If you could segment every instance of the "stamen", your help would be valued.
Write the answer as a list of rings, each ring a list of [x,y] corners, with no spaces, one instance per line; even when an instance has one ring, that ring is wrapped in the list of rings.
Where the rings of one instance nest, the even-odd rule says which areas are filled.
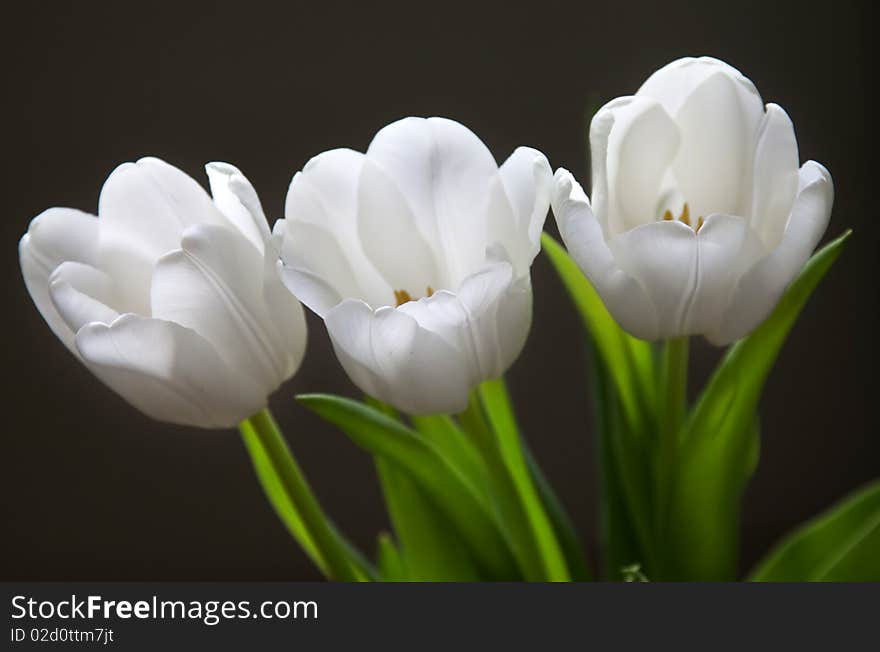
[[[399,307],[404,304],[416,300],[405,290],[393,290],[396,304],[396,307]],[[426,296],[430,297],[434,294],[434,290],[431,286],[427,286]]]
[[[688,226],[691,226],[690,218],[690,214],[689,207],[687,202],[685,202],[679,219],[681,222]]]
[[[662,219],[666,221],[671,221],[675,218],[674,217],[671,211],[667,209],[664,214]]]
[[[704,219],[701,215],[698,219],[697,225],[695,231],[696,233],[700,233],[699,232],[702,227],[704,223]]]

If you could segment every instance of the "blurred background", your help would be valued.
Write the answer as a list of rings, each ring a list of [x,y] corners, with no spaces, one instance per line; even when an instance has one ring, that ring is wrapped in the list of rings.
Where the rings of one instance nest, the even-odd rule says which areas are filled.
[[[744,570],[785,532],[868,480],[880,476],[877,396],[878,218],[872,178],[875,126],[868,122],[868,95],[875,83],[871,46],[875,24],[869,2],[718,3],[466,3],[274,3],[270,11],[251,3],[36,3],[19,3],[3,13],[5,208],[2,231],[4,418],[0,458],[0,580],[294,580],[319,578],[264,500],[237,432],[177,428],[146,419],[94,379],[53,336],[32,304],[22,283],[15,246],[33,216],[53,205],[96,211],[101,184],[116,164],[148,154],[162,157],[205,183],[205,161],[232,161],[250,177],[270,218],[280,216],[289,179],[314,154],[340,145],[364,150],[378,128],[406,114],[454,117],[476,131],[501,162],[520,144],[536,147],[586,182],[586,108],[634,91],[651,72],[679,56],[708,54],[729,61],[755,82],[765,101],[781,104],[794,120],[802,159],[824,162],[835,179],[836,201],[826,240],[851,227],[855,232],[846,251],[806,307],[769,379],[762,404],[762,458],[746,497],[742,531]],[[596,475],[583,334],[576,315],[545,256],[534,264],[535,318],[529,342],[508,377],[526,437],[594,555],[596,551]],[[351,539],[372,554],[377,531],[388,527],[370,458],[339,433],[294,403],[295,393],[319,391],[358,396],[334,358],[321,322],[309,314],[309,350],[300,373],[273,396],[271,404],[321,501]],[[700,387],[721,353],[701,340],[692,345],[692,390]]]

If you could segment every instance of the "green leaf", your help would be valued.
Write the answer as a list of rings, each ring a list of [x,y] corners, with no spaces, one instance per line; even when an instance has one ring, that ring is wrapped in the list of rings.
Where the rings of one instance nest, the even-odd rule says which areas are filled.
[[[653,354],[650,344],[632,337],[619,326],[606,308],[600,296],[562,246],[550,234],[542,233],[542,246],[563,282],[577,308],[609,375],[615,383],[627,418],[635,431],[641,431],[645,426],[647,415],[653,412],[656,401]]]
[[[643,553],[639,535],[636,529],[638,522],[645,537],[647,535],[648,519],[647,498],[644,494],[648,487],[647,481],[636,482],[648,474],[647,459],[644,450],[628,461],[622,458],[621,444],[629,438],[625,431],[627,427],[617,396],[617,389],[607,374],[601,358],[595,355],[593,344],[589,342],[591,349],[590,384],[593,394],[594,419],[599,460],[600,508],[600,526],[601,548],[604,565],[604,579],[612,581],[623,580],[622,569],[635,564],[645,564],[648,553]]]
[[[544,578],[551,581],[570,581],[570,576],[567,564],[555,531],[537,489],[523,450],[523,446],[504,380],[498,379],[484,382],[477,389],[494,435],[499,453],[510,479],[530,531],[535,551],[543,567]]]
[[[400,554],[405,565],[407,579],[411,581],[475,581],[481,579],[473,559],[453,525],[423,492],[407,472],[388,459],[377,457],[376,464],[394,530],[400,542]]]
[[[299,513],[285,492],[282,484],[260,440],[251,428],[245,427],[242,431],[243,440],[250,456],[258,479],[269,501],[277,515],[293,537],[300,545],[306,554],[325,576],[328,576],[327,563],[315,544],[314,540],[303,522]]]
[[[370,579],[372,571],[361,555],[343,538],[323,511],[319,504],[269,410],[266,408],[240,423],[239,428],[261,484],[275,510],[293,536],[328,578],[345,581],[365,581]]]
[[[789,332],[809,297],[839,255],[850,232],[848,231],[816,253],[784,294],[774,311],[752,334],[732,346],[712,377],[684,428],[667,513],[663,548],[674,552],[674,558],[664,570],[664,579],[715,580],[733,580],[736,571],[738,530],[741,495],[757,456],[755,437],[756,411],[765,381]]]
[[[422,436],[426,440],[433,444],[441,455],[464,476],[470,481],[472,485],[482,493],[488,502],[488,472],[476,446],[461,429],[455,419],[446,415],[431,415],[427,416],[412,416],[411,420],[415,428]]]
[[[398,421],[367,405],[337,396],[313,394],[296,397],[302,404],[326,420],[340,427],[355,443],[373,454],[389,460],[407,471],[424,492],[434,501],[467,543],[483,574],[495,579],[515,579],[519,577],[513,557],[492,510],[478,490],[458,471],[444,459],[433,445]]]
[[[405,563],[398,549],[390,536],[386,531],[379,534],[377,541],[377,554],[380,577],[382,581],[395,582],[408,581]]]
[[[603,548],[608,579],[619,579],[621,566],[637,562],[654,571],[650,557],[653,550],[654,519],[652,509],[652,470],[647,461],[647,453],[653,445],[657,398],[654,355],[650,344],[632,337],[621,328],[608,311],[599,295],[564,248],[549,234],[543,233],[542,246],[571,297],[589,335],[594,359],[593,386],[602,385],[602,391],[594,397],[603,424],[599,424],[600,451],[603,462],[602,476],[603,504]]]
[[[754,570],[748,579],[761,582],[820,581],[850,582],[855,581],[880,581],[880,481],[876,481],[861,489],[786,537]]]

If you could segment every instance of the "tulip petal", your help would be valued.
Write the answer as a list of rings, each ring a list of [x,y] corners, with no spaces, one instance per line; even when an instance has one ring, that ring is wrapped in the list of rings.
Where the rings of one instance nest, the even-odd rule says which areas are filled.
[[[495,262],[465,279],[455,294],[445,291],[401,305],[398,310],[414,318],[421,327],[438,335],[461,354],[468,367],[469,386],[473,387],[482,381],[498,377],[506,371],[522,350],[531,325],[532,296],[529,276],[515,278],[512,265],[509,261]]]
[[[401,311],[386,307],[373,312],[363,301],[347,299],[328,313],[325,321],[338,358],[353,381],[364,391],[410,414],[454,413],[466,408],[469,388],[468,367],[460,352],[438,335],[421,327],[413,317]]]
[[[358,191],[364,154],[348,149],[334,149],[315,156],[307,163],[302,172],[295,174],[288,191],[285,209],[286,220],[277,222],[274,231],[283,235],[282,258],[287,266],[308,270],[323,279],[341,296],[361,298],[376,306],[385,305],[394,298],[393,290],[377,271],[364,252],[358,229]]]
[[[485,221],[490,184],[498,173],[498,167],[492,155],[479,138],[466,127],[454,121],[442,118],[421,118],[409,117],[390,124],[378,132],[368,148],[367,156],[385,171],[406,200],[425,240],[435,248],[449,264],[447,287],[454,287],[467,275],[483,265],[487,225]]]
[[[461,285],[457,294],[468,315],[468,324],[477,354],[481,380],[497,378],[503,374],[521,352],[531,325],[531,297],[530,286],[527,276],[523,284],[515,284],[514,270],[510,263],[502,262],[492,265],[468,277]]]
[[[341,302],[343,298],[333,286],[321,276],[305,268],[283,265],[279,271],[282,281],[287,289],[300,301],[316,314],[322,318],[335,306]]]
[[[567,170],[560,169],[556,172],[552,206],[557,225],[570,254],[600,295],[609,311],[623,328],[637,337],[648,340],[658,338],[658,319],[655,308],[642,286],[617,263],[606,241],[600,225],[582,188]]]
[[[71,331],[75,333],[87,323],[98,322],[109,324],[118,317],[119,313],[109,306],[114,304],[114,287],[112,279],[105,273],[89,265],[68,260],[56,268],[49,280],[50,295],[54,306]]]
[[[279,258],[280,239],[276,237],[266,243],[266,250],[264,254],[263,299],[267,310],[268,320],[265,327],[272,330],[275,335],[273,339],[279,343],[281,355],[276,353],[276,357],[283,357],[286,363],[282,375],[283,380],[290,378],[298,369],[304,357],[307,343],[307,326],[304,311],[300,302],[288,289],[281,276],[283,265]]]
[[[624,97],[606,104],[592,119],[590,133],[591,149],[594,163],[593,180],[595,210],[609,237],[660,218],[664,208],[658,202],[663,181],[679,147],[679,132],[675,124],[658,101],[639,97]]]
[[[686,57],[672,62],[653,73],[642,85],[637,92],[638,96],[650,97],[659,100],[664,106],[669,114],[675,116],[695,91],[699,90],[711,77],[720,74],[734,82],[739,100],[743,106],[758,116],[763,111],[760,96],[753,83],[737,69],[718,59],[710,57]]]
[[[489,241],[501,243],[510,254],[518,273],[526,273],[540,249],[540,237],[549,207],[553,173],[545,156],[537,150],[527,147],[519,147],[499,168],[500,189],[493,183],[489,214]],[[507,201],[494,201],[499,189]],[[512,217],[514,225],[509,224]]]
[[[124,301],[123,311],[149,315],[149,291],[152,268],[158,258],[165,253],[178,247],[184,229],[193,224],[202,223],[226,225],[228,221],[215,206],[208,194],[197,182],[180,170],[156,158],[143,158],[134,163],[124,163],[113,171],[102,188],[99,200],[99,215],[101,223],[101,234],[99,246],[100,267],[108,271],[120,287],[120,300]]]
[[[66,208],[50,208],[34,218],[29,225],[28,232],[20,239],[19,254],[21,268],[26,287],[38,310],[53,332],[71,351],[75,352],[74,334],[55,309],[49,293],[49,276],[63,261],[74,261],[89,264],[94,263],[97,246],[99,223],[95,216],[78,210]]]
[[[768,104],[764,118],[759,131],[754,163],[751,211],[751,228],[757,232],[768,249],[775,248],[781,241],[798,188],[798,148],[793,125],[789,117],[782,108],[774,104]]]
[[[675,337],[684,334],[688,307],[698,284],[697,262],[698,258],[697,237],[693,229],[678,221],[662,221],[643,225],[612,238],[608,243],[616,261],[625,272],[638,280],[656,310],[658,330],[655,338]]]
[[[766,253],[760,240],[741,216],[710,215],[697,233],[696,284],[689,300],[682,326],[682,333],[695,335],[715,331],[722,320],[733,290],[739,278]]]
[[[448,280],[437,264],[436,250],[427,243],[417,227],[416,221],[410,209],[392,181],[375,163],[367,160],[364,164],[361,176],[358,219],[360,236],[364,251],[374,266],[393,290],[405,290],[413,297],[423,296],[428,287],[449,287]],[[394,300],[392,295],[381,305],[389,305]]]
[[[260,251],[264,251],[264,244],[270,237],[269,226],[257,194],[250,182],[234,165],[221,162],[213,162],[206,165],[206,169],[214,204],[245,237]]]
[[[98,323],[87,324],[77,333],[76,344],[85,363],[96,376],[131,404],[152,418],[173,423],[203,427],[232,427],[257,411],[265,404],[266,396],[256,391],[256,385],[246,379],[242,383],[208,342],[193,331],[170,322],[125,313],[109,325]]]
[[[175,322],[196,332],[210,342],[231,367],[248,375],[262,387],[275,388],[287,377],[295,351],[288,350],[270,316],[264,298],[264,257],[247,240],[229,228],[200,224],[186,229],[180,244],[181,248],[162,257],[157,264],[153,275],[152,306],[154,317]]]
[[[763,104],[754,86],[733,68],[716,60],[697,59],[685,64],[664,68],[653,75],[636,94],[641,97],[655,97],[663,103],[679,128],[681,143],[672,166],[677,189],[684,201],[688,201],[692,216],[707,216],[713,213],[744,215],[748,209],[749,172],[758,129],[764,114]],[[680,93],[684,99],[673,98],[672,93]]]
[[[285,282],[294,281],[287,285],[293,293],[311,309],[323,317],[327,310],[339,301],[326,305],[333,295],[338,297],[347,296],[381,301],[383,305],[394,299],[393,291],[383,280],[382,287],[386,290],[377,296],[375,292],[367,294],[362,288],[350,262],[351,258],[342,249],[337,238],[327,228],[297,220],[286,219],[277,221],[276,231],[283,234],[282,256],[286,270],[304,270],[308,273],[308,277],[292,276],[286,271],[281,272]],[[300,286],[299,281],[303,280],[308,283],[312,279],[320,279],[329,292]]]
[[[746,335],[769,316],[784,291],[801,270],[826,230],[830,217],[834,197],[833,183],[829,172],[819,163],[810,160],[800,168],[798,192],[780,244],[750,270],[739,280],[724,318],[717,331],[706,335],[713,344],[723,345]]]

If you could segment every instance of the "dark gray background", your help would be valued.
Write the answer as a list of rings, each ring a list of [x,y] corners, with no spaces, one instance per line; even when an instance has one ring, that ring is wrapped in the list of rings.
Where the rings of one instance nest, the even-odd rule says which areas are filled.
[[[5,206],[3,233],[5,427],[0,451],[0,579],[310,579],[318,576],[272,514],[258,488],[237,433],[178,428],[149,421],[90,376],[51,334],[32,305],[21,280],[15,245],[32,217],[52,204],[96,211],[99,186],[117,163],[149,154],[161,156],[204,182],[202,164],[223,159],[240,166],[254,183],[270,216],[280,215],[288,181],[310,156],[337,145],[364,149],[377,128],[404,115],[445,115],[469,125],[501,160],[520,144],[535,146],[583,179],[586,172],[583,115],[590,101],[632,93],[649,73],[678,56],[710,54],[727,60],[754,80],[765,99],[785,106],[796,126],[802,157],[825,163],[835,177],[836,201],[828,237],[855,229],[849,248],[804,311],[770,378],[764,397],[762,459],[747,496],[743,528],[744,566],[783,533],[880,472],[876,380],[878,233],[867,101],[874,83],[867,40],[875,25],[866,4],[838,3],[597,3],[386,4],[276,3],[272,10],[250,4],[78,3],[29,5],[3,17]],[[545,257],[534,263],[535,319],[529,343],[508,377],[529,441],[591,548],[595,549],[595,479],[581,327]],[[321,323],[310,317],[309,351],[300,373],[272,398],[272,405],[323,503],[353,540],[372,552],[376,532],[387,525],[369,458],[338,433],[293,403],[297,392],[322,391],[358,395],[333,358]],[[693,382],[702,381],[720,352],[701,342],[693,345]]]

